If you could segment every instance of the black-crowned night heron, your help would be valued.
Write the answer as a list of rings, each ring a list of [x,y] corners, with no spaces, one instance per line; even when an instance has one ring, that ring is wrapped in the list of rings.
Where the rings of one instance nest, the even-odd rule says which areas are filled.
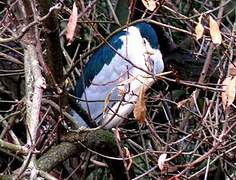
[[[96,122],[100,122],[106,128],[111,128],[116,126],[122,122],[127,116],[132,109],[136,100],[139,87],[146,81],[145,77],[149,76],[150,77],[163,71],[164,67],[161,51],[158,48],[158,39],[156,34],[151,25],[145,22],[140,22],[121,30],[123,31],[118,32],[108,39],[106,43],[99,48],[91,55],[80,76],[76,83],[75,94],[80,100],[77,101],[90,115]],[[79,124],[86,126],[84,122],[80,116],[74,112],[73,114]]]

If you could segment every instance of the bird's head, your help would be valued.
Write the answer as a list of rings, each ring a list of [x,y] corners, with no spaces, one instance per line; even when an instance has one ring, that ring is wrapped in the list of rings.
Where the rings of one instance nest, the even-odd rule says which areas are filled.
[[[147,61],[149,61],[151,68],[150,70],[152,71],[154,75],[158,73],[161,73],[164,69],[164,65],[161,52],[160,53],[159,47],[158,38],[156,33],[150,24],[144,22],[142,23],[138,23],[135,25],[133,26],[137,28],[143,40],[144,48],[144,56]]]
[[[150,44],[145,37],[144,39],[143,37],[144,47],[145,49],[144,54],[144,58],[148,63],[150,65],[149,69],[154,75],[160,73],[164,70],[164,64],[162,59],[162,55],[159,49],[152,48]]]

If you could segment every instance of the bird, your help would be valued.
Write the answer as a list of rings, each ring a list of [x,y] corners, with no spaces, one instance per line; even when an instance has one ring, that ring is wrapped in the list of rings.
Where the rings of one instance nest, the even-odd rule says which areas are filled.
[[[106,129],[110,129],[119,125],[124,121],[134,106],[134,103],[137,99],[137,90],[142,83],[138,78],[139,77],[152,76],[153,78],[155,74],[163,72],[164,66],[162,55],[159,49],[158,38],[153,27],[148,22],[139,22],[125,27],[121,30],[113,35],[89,57],[87,62],[82,70],[80,77],[77,79],[74,94],[78,99],[76,102],[89,114],[92,119],[100,124]],[[73,115],[79,125],[83,126],[87,126],[83,119],[74,111]]]

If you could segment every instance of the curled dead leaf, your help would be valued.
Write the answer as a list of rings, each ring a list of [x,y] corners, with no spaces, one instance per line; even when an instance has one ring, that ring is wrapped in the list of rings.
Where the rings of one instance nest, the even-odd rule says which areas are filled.
[[[209,17],[209,25],[211,38],[213,43],[216,44],[221,44],[222,40],[222,38],[219,27],[218,23],[210,16]]]
[[[235,98],[236,88],[236,76],[232,76],[234,77],[227,77],[223,82],[223,90],[224,90],[221,95],[222,96],[222,100],[224,109],[225,109],[230,106],[233,102]]]
[[[154,0],[142,0],[143,5],[149,10],[152,11],[154,11],[156,7],[156,1]]]
[[[163,171],[165,167],[165,162],[167,155],[166,153],[162,154],[161,154],[158,159],[158,166],[161,171]]]
[[[140,87],[139,95],[138,99],[135,105],[134,106],[134,111],[133,109],[134,116],[138,123],[143,124],[145,120],[146,111],[147,111],[146,105],[145,102],[145,87],[143,86]]]
[[[69,21],[67,25],[67,32],[66,37],[68,41],[67,45],[70,45],[73,40],[74,35],[77,23],[78,14],[78,10],[75,2],[74,1],[73,6],[72,12],[69,18]]]
[[[127,169],[129,170],[133,162],[131,156],[129,149],[126,147],[124,147],[125,155],[126,158],[128,158]]]
[[[196,38],[196,40],[200,40],[198,39],[202,38],[204,32],[204,28],[202,24],[201,23],[202,16],[200,16],[199,19],[199,21],[195,28]]]
[[[106,97],[105,97],[103,109],[103,113],[105,113],[108,105],[109,105],[110,99],[112,92],[111,92],[109,93],[108,93]]]

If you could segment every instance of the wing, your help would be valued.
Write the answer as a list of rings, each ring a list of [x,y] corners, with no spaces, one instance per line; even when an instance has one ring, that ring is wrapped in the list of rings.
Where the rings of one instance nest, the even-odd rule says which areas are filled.
[[[75,92],[75,94],[77,97],[81,97],[86,87],[89,87],[94,78],[98,75],[106,63],[106,65],[108,65],[112,62],[111,61],[116,54],[116,53],[109,45],[105,44],[104,44],[90,57],[82,72],[82,73],[81,77],[77,80]],[[123,43],[121,39],[121,37],[126,35],[127,32],[123,31],[122,31],[112,36],[112,38],[108,40],[108,42],[114,49],[118,50],[122,48]],[[109,75],[106,77],[109,78]]]

